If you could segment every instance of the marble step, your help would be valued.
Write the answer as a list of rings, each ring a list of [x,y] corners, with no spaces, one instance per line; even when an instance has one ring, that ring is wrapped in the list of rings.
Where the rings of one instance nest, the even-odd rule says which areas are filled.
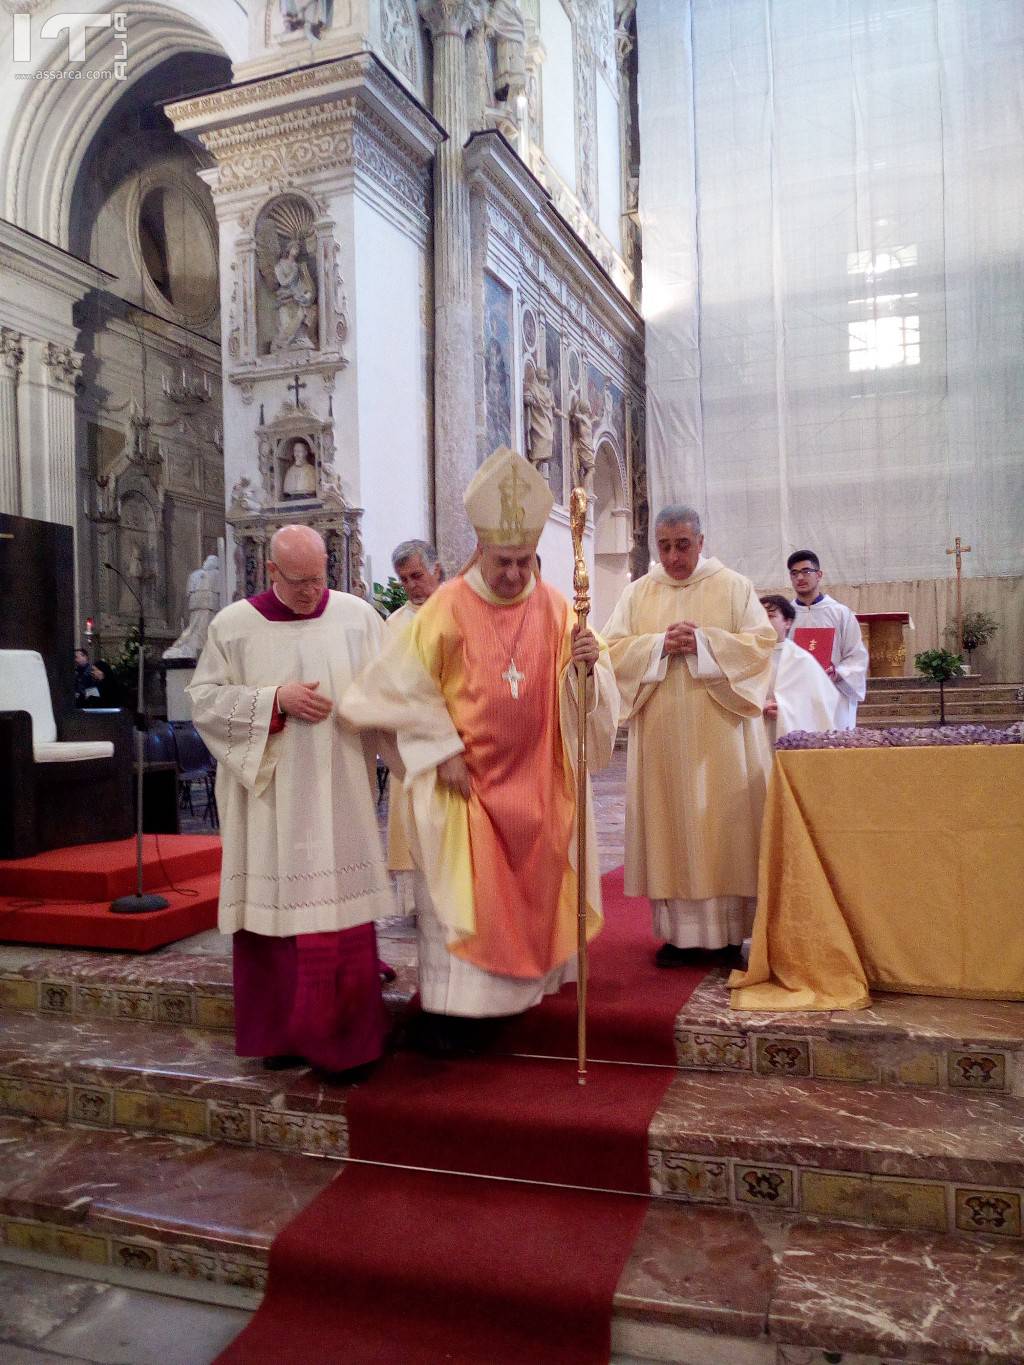
[[[1024,1166],[1024,1100],[980,1094],[966,1098],[934,1091],[849,1085],[842,1089],[813,1079],[778,1079],[769,1085],[749,1074],[692,1072],[673,1075],[648,1131],[651,1191],[665,1200],[799,1212],[838,1221],[1020,1238]],[[146,1030],[116,1021],[69,1021],[57,1030],[45,1016],[11,1014],[0,1040],[0,1113],[115,1132],[145,1132],[341,1159],[347,1156],[346,1087],[324,1081],[307,1069],[270,1073],[251,1060],[235,1058],[229,1036],[154,1025]],[[495,1118],[482,1112],[466,1135],[467,1153],[490,1144]],[[533,1068],[554,1064],[525,1058],[518,1061],[526,1088]],[[402,1104],[416,1105],[412,1094],[395,1096],[395,1123],[403,1124]],[[452,1064],[487,1068],[486,1060]]]
[[[697,987],[678,1015],[675,1024],[677,1065],[685,1070],[733,1072],[768,1080],[809,1077],[816,1080],[946,1091],[952,1096],[1003,1094],[1024,1097],[1024,1002],[985,1001],[875,993],[871,1008],[858,1011],[763,1013],[731,1010],[726,974],[715,971]]]
[[[1005,1365],[1023,1358],[1024,1334],[1016,1308],[1024,1294],[1024,1266],[1016,1248],[991,1239],[965,1239],[826,1226],[757,1210],[708,1209],[654,1202],[648,1209],[613,1296],[612,1344],[617,1357],[703,1365],[726,1361],[747,1365],[802,1365],[855,1350],[858,1365],[878,1365],[894,1356],[937,1365]],[[68,1131],[26,1119],[0,1119],[0,1254],[94,1275],[114,1272],[141,1288],[158,1276],[176,1277],[190,1297],[214,1296],[225,1285],[250,1292],[254,1303],[265,1287],[269,1246],[276,1233],[338,1173],[337,1165],[297,1155],[224,1147],[194,1139]]]
[[[174,948],[147,955],[121,955],[74,950],[22,951],[0,948],[0,1011],[28,1012],[73,1019],[113,1019],[144,1024],[155,1023],[231,1033],[234,1026],[232,971],[229,941],[221,939],[215,952],[187,952]],[[381,935],[381,947],[396,970],[396,980],[384,986],[385,1001],[395,1013],[402,1008],[415,992],[415,945],[408,936],[386,940]]]

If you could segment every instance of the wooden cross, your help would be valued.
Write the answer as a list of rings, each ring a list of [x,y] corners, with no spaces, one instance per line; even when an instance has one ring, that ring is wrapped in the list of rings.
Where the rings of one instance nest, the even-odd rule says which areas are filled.
[[[300,391],[307,387],[306,383],[300,381],[296,372],[292,384],[288,386],[289,391],[294,391],[295,395],[295,405],[297,409],[300,404]]]
[[[519,696],[519,683],[525,680],[525,674],[517,670],[514,659],[510,659],[510,663],[508,668],[504,673],[500,675],[509,685],[512,698],[518,700]]]
[[[958,653],[963,651],[963,617],[961,584],[962,562],[962,554],[971,552],[972,547],[962,544],[961,539],[958,535],[954,541],[954,547],[946,549],[947,555],[955,555],[956,583],[956,638]]]

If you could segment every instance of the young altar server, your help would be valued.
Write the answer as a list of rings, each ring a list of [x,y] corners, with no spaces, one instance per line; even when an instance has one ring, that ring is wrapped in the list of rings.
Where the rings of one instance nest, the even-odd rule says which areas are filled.
[[[759,598],[779,638],[772,655],[772,681],[764,712],[769,739],[772,743],[794,730],[825,731],[833,729],[839,694],[822,667],[809,652],[786,638],[796,615],[794,606],[782,595],[768,595]]]
[[[589,672],[586,703],[589,767],[601,768],[610,761],[616,729],[618,696],[606,653],[590,629],[578,631],[569,602],[534,574],[535,549],[553,502],[547,482],[525,459],[503,447],[486,459],[467,489],[464,502],[478,539],[477,559],[465,573],[440,587],[346,694],[340,710],[351,723],[393,731],[405,770],[406,811],[411,842],[426,892],[418,926],[419,986],[424,1011],[414,1041],[425,1050],[440,1053],[472,1050],[491,1032],[482,1021],[523,1012],[575,975],[577,884],[575,866],[577,702],[575,660],[583,661]],[[588,783],[586,816],[592,853],[587,868],[588,934],[597,933],[601,923],[600,884]]]
[[[335,704],[358,671],[380,652],[385,631],[378,614],[359,597],[327,589],[325,544],[316,530],[294,524],[277,531],[270,544],[270,590],[226,607],[214,618],[189,691],[195,724],[218,763],[216,792],[224,840],[218,927],[233,936],[236,1052],[264,1058],[271,1067],[306,1061],[323,1070],[340,1073],[370,1063],[381,1055],[387,1023],[380,990],[374,919],[395,913],[375,816],[375,744],[339,724]]]
[[[838,693],[834,729],[853,729],[856,725],[857,704],[865,697],[868,665],[868,654],[856,616],[849,608],[820,591],[822,572],[817,554],[809,550],[798,550],[788,557],[787,566],[796,596],[793,605],[797,614],[792,630],[827,628],[834,631],[832,644],[831,665],[826,671]]]

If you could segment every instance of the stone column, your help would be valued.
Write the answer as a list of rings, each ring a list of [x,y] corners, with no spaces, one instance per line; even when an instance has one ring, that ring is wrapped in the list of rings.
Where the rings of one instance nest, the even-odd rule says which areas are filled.
[[[21,363],[24,357],[21,335],[8,328],[0,326],[0,512],[16,515],[21,513],[20,467],[17,406],[17,390]]]
[[[44,343],[42,357],[47,373],[45,419],[46,447],[46,519],[74,527],[76,523],[75,412],[75,388],[82,366],[82,357],[70,348],[52,343]]]
[[[419,0],[419,14],[430,30],[433,44],[433,112],[449,137],[436,151],[434,167],[434,487],[437,546],[450,572],[460,567],[474,544],[461,497],[477,466],[475,402],[470,205],[469,190],[463,162],[463,149],[469,134],[466,37],[482,18],[481,0]]]

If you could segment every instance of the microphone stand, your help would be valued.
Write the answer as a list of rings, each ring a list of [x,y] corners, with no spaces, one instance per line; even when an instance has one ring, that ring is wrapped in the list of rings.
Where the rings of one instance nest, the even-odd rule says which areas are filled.
[[[143,843],[143,800],[144,734],[148,727],[145,711],[144,694],[144,665],[145,623],[143,602],[127,577],[107,561],[103,566],[119,577],[139,605],[137,691],[134,732],[136,783],[136,893],[117,898],[109,905],[113,913],[130,914],[146,912],[167,908],[170,903],[162,895],[144,892]]]

